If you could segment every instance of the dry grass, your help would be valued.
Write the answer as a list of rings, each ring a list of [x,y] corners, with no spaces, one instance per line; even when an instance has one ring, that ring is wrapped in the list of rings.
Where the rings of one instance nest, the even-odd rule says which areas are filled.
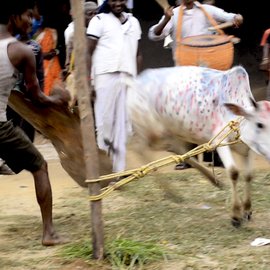
[[[5,245],[0,247],[0,268],[11,270],[18,269],[22,270],[37,269],[91,269],[95,270],[118,269],[176,270],[183,269],[269,269],[270,258],[269,253],[270,246],[258,247],[251,247],[249,243],[257,237],[270,237],[269,223],[270,219],[270,175],[265,171],[257,171],[255,180],[253,184],[253,220],[245,224],[239,229],[233,228],[230,223],[230,187],[228,182],[223,190],[219,190],[212,186],[195,170],[191,169],[181,173],[159,174],[148,176],[117,191],[104,200],[104,214],[106,249],[108,256],[104,262],[97,262],[91,259],[89,207],[86,199],[87,191],[77,191],[64,198],[61,204],[56,205],[56,223],[61,232],[70,238],[71,243],[60,247],[46,248],[41,247],[39,243],[40,222],[39,218],[28,216],[9,216],[5,221],[9,226],[1,238],[5,240]],[[113,252],[112,247],[116,240],[122,240],[122,246],[128,244],[123,250],[126,250],[135,243],[143,243],[148,244],[155,249],[161,248],[162,252],[153,260],[145,258],[143,265],[130,268],[126,265],[112,267],[111,256]],[[138,255],[139,250],[146,247],[138,244],[134,249]],[[5,256],[13,252],[15,257]]]

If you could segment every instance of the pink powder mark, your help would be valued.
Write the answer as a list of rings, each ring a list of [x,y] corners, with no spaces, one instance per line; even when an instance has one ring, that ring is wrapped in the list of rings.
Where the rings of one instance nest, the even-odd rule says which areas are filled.
[[[267,112],[270,112],[270,103],[266,101],[264,101],[264,106]]]
[[[219,114],[217,112],[213,112],[215,113],[212,113],[212,118],[213,124],[211,126],[211,131],[214,133],[219,126],[220,126],[221,122],[221,120]]]
[[[263,108],[259,115],[259,117],[266,119],[270,118],[269,117],[270,107],[270,103],[266,101],[264,101],[263,104]]]

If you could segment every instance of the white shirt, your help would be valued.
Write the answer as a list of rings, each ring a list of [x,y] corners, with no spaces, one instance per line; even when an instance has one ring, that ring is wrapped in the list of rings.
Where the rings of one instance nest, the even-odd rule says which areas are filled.
[[[10,93],[18,79],[18,72],[15,68],[10,61],[7,50],[9,44],[12,43],[17,42],[17,39],[13,37],[9,37],[11,38],[1,39],[0,42],[0,90],[1,88],[0,97],[0,122],[4,122],[7,121],[6,110]]]
[[[128,9],[133,9],[134,4],[133,6],[133,0],[127,0],[127,4],[126,5]]]
[[[188,10],[185,6],[184,8],[182,22],[182,30],[181,34],[183,38],[190,36],[205,35],[213,34],[208,29],[208,27],[212,26],[208,19],[200,8],[200,3],[196,1],[194,4],[193,8]],[[155,25],[150,28],[148,34],[149,39],[156,41],[163,40],[166,36],[171,35],[173,40],[172,48],[174,53],[175,47],[176,35],[178,19],[179,11],[180,7],[176,7],[173,11],[173,16],[164,28],[160,36],[154,34],[154,30],[157,25],[164,19],[164,15],[161,19],[158,24]],[[212,5],[208,5],[204,4],[203,7],[210,16],[218,22],[224,22],[233,21],[236,14],[232,13],[225,12],[225,11]]]
[[[67,45],[73,42],[72,39],[73,41],[74,29],[74,22],[70,22],[72,23],[69,23],[67,28],[65,29],[64,33],[65,41],[65,45]]]
[[[141,37],[141,28],[138,20],[130,14],[124,13],[122,14],[127,18],[123,24],[117,17],[111,13],[101,13],[92,18],[87,29],[87,35],[89,38],[98,39],[97,45],[92,57],[92,76],[113,72],[125,72],[134,77],[137,73],[137,58],[138,42]]]

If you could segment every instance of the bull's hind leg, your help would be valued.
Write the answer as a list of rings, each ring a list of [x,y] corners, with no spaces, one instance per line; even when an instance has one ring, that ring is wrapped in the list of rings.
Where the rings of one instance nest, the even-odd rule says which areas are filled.
[[[239,172],[236,168],[234,160],[230,149],[228,146],[224,146],[217,149],[217,150],[224,165],[228,172],[232,182],[232,211],[231,222],[234,227],[238,227],[241,226],[242,220],[242,211],[241,202],[237,189],[237,185],[239,177]]]
[[[207,168],[207,167],[200,163],[194,158],[190,158],[184,161],[187,163],[198,170],[202,173],[202,174],[206,176],[211,183],[215,186],[219,188],[222,188],[223,186],[222,182],[214,175],[212,171]],[[186,143],[181,142],[176,140],[171,140],[170,143],[170,149],[168,150],[172,151],[177,154],[181,154],[185,153],[189,151],[190,145]]]
[[[205,166],[201,163],[199,163],[195,158],[191,158],[185,161],[193,167],[199,170],[202,174],[206,176],[213,185],[219,188],[223,188],[223,185],[221,181],[213,174],[211,170],[210,170]]]

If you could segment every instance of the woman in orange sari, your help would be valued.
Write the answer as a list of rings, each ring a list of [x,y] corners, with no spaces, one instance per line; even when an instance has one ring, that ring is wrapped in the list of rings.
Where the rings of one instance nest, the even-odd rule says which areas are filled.
[[[58,56],[59,52],[56,48],[57,44],[57,33],[55,29],[49,27],[45,27],[39,30],[41,31],[36,35],[36,40],[40,45],[42,49],[44,61],[43,60],[44,66],[44,92],[46,95],[50,95],[50,93],[54,85],[62,81],[61,76],[61,68]]]

